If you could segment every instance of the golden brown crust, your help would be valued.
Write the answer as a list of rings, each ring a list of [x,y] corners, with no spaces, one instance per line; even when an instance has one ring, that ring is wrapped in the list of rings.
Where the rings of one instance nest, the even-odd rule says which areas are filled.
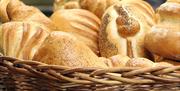
[[[153,65],[157,67],[158,66],[162,66],[169,67],[174,66],[174,65],[168,62],[158,62]]]
[[[118,48],[112,43],[113,41],[108,39],[108,33],[105,31],[107,27],[110,22],[109,18],[110,20],[110,16],[111,15],[107,14],[102,18],[102,22],[101,29],[99,35],[100,36],[99,39],[99,44],[100,52],[101,56],[106,57],[110,57],[114,55],[118,54]]]
[[[5,22],[9,21],[9,18],[7,12],[7,6],[10,1],[11,0],[0,0],[0,18],[1,22]]]
[[[110,59],[103,57],[99,57],[99,61],[101,61],[105,63],[108,67],[109,68],[113,67],[113,65]]]
[[[171,28],[168,24],[167,26],[163,25],[157,25],[159,26],[155,26],[151,29],[153,30],[147,34],[145,38],[145,45],[147,49],[153,53],[164,57],[167,58],[178,60],[180,60],[180,32],[176,31],[178,29],[176,28],[175,27],[175,31],[173,25]],[[180,31],[180,28],[179,29]]]
[[[180,62],[175,60],[165,59],[158,61],[161,62],[165,62],[172,65],[176,66],[180,66]]]
[[[5,3],[0,3],[0,6],[4,6],[2,7],[0,7],[0,11],[4,12],[0,14],[0,18],[3,19],[4,22],[11,21],[33,21],[43,24],[52,30],[56,30],[56,28],[51,20],[42,13],[39,9],[32,6],[25,5],[25,4],[18,0],[9,0],[10,1],[8,2],[4,4]],[[2,0],[0,1],[2,2],[9,1],[7,0]]]
[[[98,36],[100,25],[100,21],[98,17],[97,17],[92,13],[88,11],[80,9],[69,9],[65,10],[65,9],[63,10],[59,10],[54,13],[53,14],[51,17],[52,20],[56,25],[60,31],[63,31],[68,32],[76,36],[79,40],[83,42],[87,45],[97,54],[99,54],[98,43]]]
[[[126,64],[126,66],[131,67],[153,67],[154,63],[150,60],[145,58],[133,58],[129,60]]]
[[[163,4],[157,9],[158,13],[157,13],[159,16],[158,24],[153,26],[151,30],[153,30],[147,34],[145,38],[145,47],[151,52],[155,54],[163,57],[166,58],[174,60],[180,60],[180,16],[180,4],[176,2],[167,2]]]
[[[109,58],[111,60],[112,66],[113,67],[125,67],[127,63],[130,59],[128,56],[118,55],[116,55]]]
[[[35,55],[33,59],[34,60],[35,60],[49,64],[60,65],[68,66],[73,67],[93,67],[106,68],[107,66],[104,62],[99,60],[98,56],[97,56],[84,44],[78,40],[77,39],[77,38],[65,32],[55,31],[57,32],[52,32],[39,49],[38,51]]]
[[[32,58],[39,47],[45,39],[48,34],[48,29],[42,25],[39,24],[35,22],[7,22],[9,23],[5,23],[2,25],[0,31],[1,29],[2,38],[1,43],[0,43],[3,50],[4,55],[7,56],[16,57],[22,59],[28,59],[26,60],[32,59]]]
[[[127,7],[129,5],[133,7],[133,9],[131,9],[136,11],[135,14],[136,15],[138,16],[135,16],[143,20],[144,21],[146,21],[143,23],[146,23],[150,26],[154,25],[155,23],[156,25],[157,18],[156,20],[155,12],[151,6],[152,5],[150,5],[146,2],[145,2],[142,0],[136,0],[136,2],[133,0],[122,0],[121,3],[123,4],[127,4]],[[139,16],[140,13],[141,16]]]
[[[73,9],[80,8],[80,6],[78,2],[80,0],[54,0],[53,9],[53,11],[56,11],[60,9]]]
[[[175,2],[180,3],[180,1],[178,0],[167,0],[167,2]]]
[[[99,41],[99,45],[101,56],[108,57],[110,57],[117,54],[126,55],[130,57],[148,57],[148,53],[144,47],[144,37],[147,32],[150,31],[151,26],[156,23],[155,22],[154,19],[155,15],[153,10],[152,12],[151,9],[150,5],[146,4],[145,2],[141,1],[135,3],[128,1],[130,2],[121,2],[110,7],[109,7],[105,13],[102,18],[102,22]],[[147,21],[144,20],[148,19],[147,20]],[[148,12],[150,13],[145,13]]]
[[[167,0],[167,2],[161,5],[157,10],[158,14],[159,14],[162,21],[163,21],[164,18],[170,18],[179,17],[180,15],[180,1],[179,3],[177,2],[168,2]]]
[[[131,17],[120,15],[121,16],[117,17],[116,22],[119,35],[125,38],[135,36],[140,30],[140,25],[138,21]]]
[[[116,55],[109,58],[101,57],[99,57],[99,60],[104,62],[109,68],[118,67],[125,67],[127,62],[131,59],[127,56],[120,55]]]
[[[100,18],[101,18],[106,9],[112,5],[120,1],[118,0],[55,0],[54,3],[54,11],[61,9],[76,9],[78,8],[85,9],[93,13]]]
[[[88,10],[92,12],[100,18],[101,18],[107,8],[112,5],[120,1],[118,0],[79,0],[80,7],[83,9],[84,9]]]
[[[173,65],[178,66],[180,65],[180,62],[177,60],[168,59],[161,56],[156,55],[155,58],[155,60],[154,61],[158,63],[160,62],[161,64],[161,62],[164,63],[162,62],[168,63]]]

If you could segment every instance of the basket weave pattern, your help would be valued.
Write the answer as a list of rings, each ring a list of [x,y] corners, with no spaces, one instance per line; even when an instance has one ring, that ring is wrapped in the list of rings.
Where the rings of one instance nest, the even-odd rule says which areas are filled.
[[[126,87],[126,88],[130,88],[136,90],[133,88],[140,88],[144,90],[146,90],[143,88],[154,88],[159,87],[164,88],[174,86],[172,90],[176,91],[180,90],[180,66],[168,67],[160,67],[146,68],[130,67],[110,68],[106,69],[96,68],[71,68],[63,66],[53,65],[49,65],[35,61],[27,60],[22,60],[10,57],[1,56],[0,59],[0,67],[2,67],[6,69],[9,74],[12,74],[12,78],[14,81],[16,89],[23,90],[25,89],[28,90],[40,89],[44,91],[47,90],[47,91],[52,90],[50,91],[57,90],[69,90],[80,89],[77,91],[84,89],[98,90],[97,89],[104,91],[108,89],[107,91],[109,91],[109,89],[115,89],[119,91],[119,87],[121,90]],[[0,75],[3,75],[2,74],[4,70],[1,69]],[[174,84],[170,86],[168,86],[168,85],[170,84]],[[150,86],[154,84],[154,87]]]

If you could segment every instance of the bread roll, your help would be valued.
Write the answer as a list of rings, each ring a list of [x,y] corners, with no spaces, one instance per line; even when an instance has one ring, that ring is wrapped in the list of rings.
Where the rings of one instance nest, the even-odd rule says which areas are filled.
[[[153,67],[154,64],[155,63],[150,60],[145,58],[133,58],[129,60],[126,64],[127,67],[143,67],[141,68],[146,67]]]
[[[109,68],[116,67],[144,67],[142,68],[147,67],[151,67],[164,66],[168,67],[176,65],[179,65],[173,61],[168,60],[166,59],[159,61],[158,61],[155,63],[150,60],[146,58],[129,58],[128,56],[116,55],[109,58],[101,57],[99,59],[105,62],[106,64]]]
[[[1,22],[5,22],[9,21],[9,16],[8,18],[7,9],[6,11],[7,7],[7,6],[10,1],[11,0],[0,0],[0,18]]]
[[[171,63],[167,62],[162,61],[164,62],[155,62],[155,63],[150,60],[146,58],[133,58],[131,59],[126,62],[126,66],[129,67],[140,67],[144,68],[147,67],[151,67],[164,66],[168,67],[175,66]]]
[[[153,26],[151,30],[153,30],[147,34],[145,38],[145,46],[148,50],[154,54],[161,56],[165,58],[166,58],[174,60],[180,60],[180,4],[175,2],[166,2],[166,3],[161,5],[158,9],[157,11],[159,16],[160,16],[158,21],[160,22],[158,24]]]
[[[104,61],[109,68],[116,67],[144,67],[142,68],[146,67],[150,67],[163,66],[173,66],[173,64],[166,62],[159,62],[155,63],[150,60],[146,58],[130,58],[127,56],[120,55],[116,55],[109,58],[102,57],[98,58],[102,61]]]
[[[26,59],[28,60],[32,59],[32,58],[37,50],[43,42],[48,35],[49,34],[48,30],[49,31],[45,26],[38,24],[40,23],[32,22],[7,22],[9,23],[4,23],[0,28],[0,46],[2,50],[3,48],[3,52],[5,56],[9,56],[18,58],[22,59]]]
[[[158,66],[163,66],[170,67],[174,66],[174,65],[168,62],[158,62],[153,65],[157,67]]]
[[[145,2],[140,0],[137,1],[139,2],[134,2],[130,1],[126,2],[124,1],[116,4],[108,8],[102,18],[102,22],[100,34],[99,43],[100,52],[101,56],[106,57],[111,57],[111,56],[119,54],[131,57],[143,57],[147,58],[149,53],[145,50],[144,45],[144,37],[147,32],[150,31],[151,26],[155,24],[155,14],[151,6]]]
[[[0,18],[3,22],[14,21],[32,21],[37,22],[43,24],[52,30],[56,30],[56,27],[51,20],[42,13],[39,9],[32,6],[25,5],[25,4],[18,0],[1,0],[0,3]]]
[[[90,11],[96,15],[100,18],[101,18],[104,12],[107,8],[113,4],[116,4],[114,3],[119,2],[119,0],[55,0],[53,6],[54,11],[56,11],[60,9],[76,9],[80,8],[81,9],[85,9],[89,11]]]
[[[81,42],[75,37],[65,32],[58,31],[54,31],[46,38],[45,42],[44,42],[36,53],[33,59],[44,63],[56,65],[60,65],[72,67],[92,67],[107,68],[107,66],[104,62],[99,60],[97,56],[84,44]]]
[[[78,1],[80,0],[54,0],[53,9],[53,11],[56,11],[60,9],[71,9],[80,8]]]
[[[180,0],[167,0],[167,2],[175,2],[180,3]]]
[[[92,12],[100,18],[101,18],[106,9],[110,6],[120,1],[118,0],[79,0],[79,4],[82,9],[84,9],[88,10]]]
[[[81,41],[87,45],[97,54],[99,54],[98,43],[98,34],[100,26],[100,19],[97,17],[92,13],[88,11],[80,9],[65,9],[63,10],[59,10],[52,14],[54,15],[51,16],[51,20],[58,26],[58,30],[68,32],[72,34],[77,37],[77,39]]]
[[[113,65],[110,59],[103,57],[99,57],[99,61],[101,61],[107,65],[109,67],[107,68],[112,68],[113,66]]]
[[[168,59],[161,56],[159,56],[159,59],[156,59],[155,62],[165,62],[176,66],[180,65],[180,62],[177,60]]]
[[[125,67],[127,62],[131,59],[127,56],[120,55],[116,55],[109,58],[101,57],[99,57],[100,60],[106,63],[106,64],[109,68],[116,67]]]
[[[127,62],[131,59],[127,56],[120,55],[116,55],[114,56],[113,56],[109,58],[111,61],[113,67],[125,67]]]

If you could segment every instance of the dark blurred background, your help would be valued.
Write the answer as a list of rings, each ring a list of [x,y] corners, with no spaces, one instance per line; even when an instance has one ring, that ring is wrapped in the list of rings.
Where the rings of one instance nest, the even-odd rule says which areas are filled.
[[[155,10],[158,6],[159,8],[159,4],[160,5],[166,1],[167,0],[144,0],[146,1],[153,6],[153,7]]]
[[[43,10],[43,14],[44,13],[48,16],[50,16],[52,13],[52,7],[54,0],[21,0],[24,2],[29,5],[32,5],[38,7],[42,12]],[[146,1],[152,5],[155,10],[159,5],[160,5],[166,1],[167,0],[144,0]],[[133,0],[135,1],[137,0]]]

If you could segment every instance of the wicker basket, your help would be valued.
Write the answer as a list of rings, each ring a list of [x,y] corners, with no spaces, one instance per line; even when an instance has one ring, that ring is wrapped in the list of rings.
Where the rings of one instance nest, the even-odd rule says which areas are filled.
[[[2,56],[0,58],[0,75],[1,89],[5,90],[6,91],[15,91],[13,90],[20,91],[60,91],[64,90],[73,91],[108,91],[112,90],[113,91],[141,91],[139,90],[146,91],[152,90],[155,91],[180,91],[180,66],[170,67],[164,67],[142,68],[127,67],[115,68],[104,69],[96,68],[72,68],[61,66],[53,65],[49,65],[35,61],[27,60],[20,60],[15,58]]]

